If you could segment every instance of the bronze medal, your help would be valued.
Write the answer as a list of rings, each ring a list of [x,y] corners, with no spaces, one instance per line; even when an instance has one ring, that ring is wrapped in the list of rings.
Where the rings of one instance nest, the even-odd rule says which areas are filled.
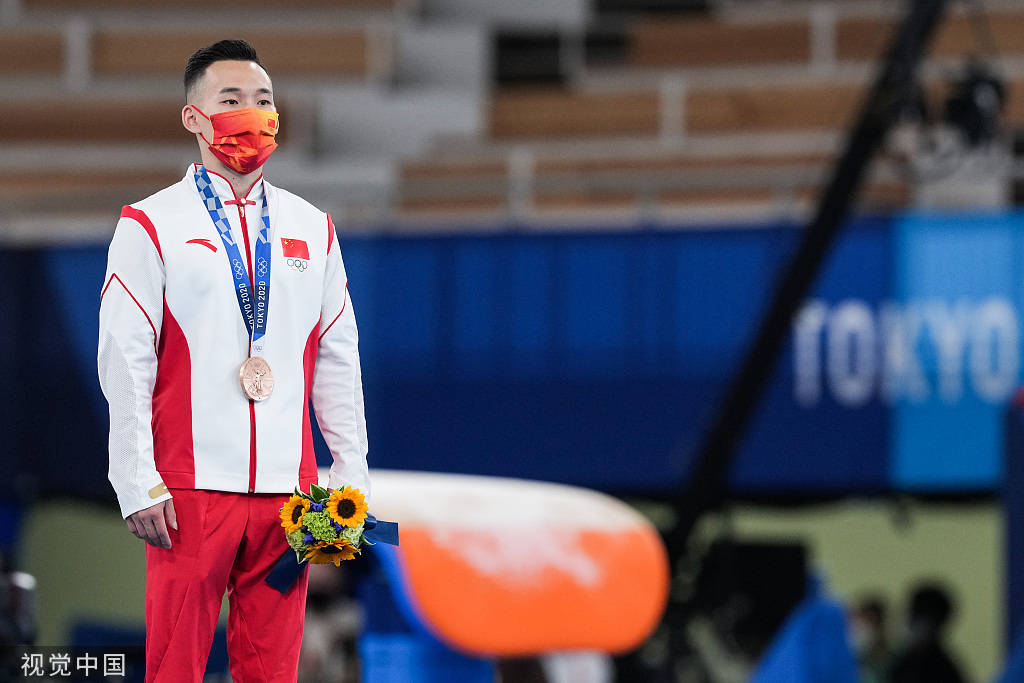
[[[263,401],[271,395],[274,387],[274,379],[273,374],[266,360],[258,356],[254,356],[247,359],[241,366],[239,376],[243,391],[251,401]]]

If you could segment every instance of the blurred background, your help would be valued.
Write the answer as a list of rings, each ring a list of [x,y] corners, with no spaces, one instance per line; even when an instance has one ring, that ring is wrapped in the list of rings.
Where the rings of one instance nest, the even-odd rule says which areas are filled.
[[[745,681],[812,578],[845,605],[863,681],[881,681],[927,616],[967,681],[995,681],[1007,665],[1024,605],[1024,453],[1014,398],[1020,384],[1024,293],[1024,5],[1015,0],[904,2],[877,0],[291,0],[0,0],[0,392],[0,543],[5,561],[6,639],[50,645],[141,641],[145,572],[141,543],[125,530],[106,477],[106,408],[96,376],[97,309],[108,243],[121,208],[179,179],[198,150],[180,124],[183,63],[195,49],[224,37],[252,41],[273,79],[283,129],[266,177],[333,214],[359,323],[371,467],[541,479],[595,489],[627,501],[662,532],[670,552],[672,591],[663,623],[637,651],[619,654],[589,680]],[[334,678],[314,668],[306,680],[359,680],[358,636],[368,617],[358,598],[359,570],[313,576],[304,666],[330,660]],[[904,33],[928,42],[921,61],[886,51],[914,4],[935,6],[935,24],[907,22]],[[562,680],[550,663],[540,672],[506,662],[504,680]],[[867,108],[876,76],[895,63],[902,77]],[[809,233],[832,226],[831,249],[804,251]],[[774,309],[787,325],[774,348],[768,324]],[[809,286],[786,289],[779,284],[800,271]],[[761,381],[742,369],[764,367]]]

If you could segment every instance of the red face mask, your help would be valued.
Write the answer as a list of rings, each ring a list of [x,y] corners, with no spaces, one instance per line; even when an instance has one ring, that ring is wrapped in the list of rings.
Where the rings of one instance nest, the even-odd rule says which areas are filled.
[[[208,116],[193,105],[196,111],[211,122],[213,129],[213,141],[208,140],[200,133],[213,155],[227,166],[242,174],[248,174],[260,168],[277,146],[275,136],[278,129],[278,113],[257,108],[249,108],[218,113]]]

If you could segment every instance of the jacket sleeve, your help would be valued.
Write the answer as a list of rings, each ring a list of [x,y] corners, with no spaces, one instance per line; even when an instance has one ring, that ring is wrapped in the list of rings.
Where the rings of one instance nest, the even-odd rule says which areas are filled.
[[[163,310],[164,266],[152,226],[147,230],[139,221],[123,215],[116,227],[108,252],[107,269],[100,298],[98,356],[98,369],[100,384],[109,406],[109,463],[108,478],[116,494],[123,518],[171,497],[155,467],[152,432],[152,396],[157,367],[157,345]]]
[[[351,299],[349,295],[347,276],[339,245],[334,244],[333,226],[328,216],[331,244],[328,249],[322,303],[320,333],[312,389],[313,407],[318,424],[333,457],[328,486],[333,489],[348,486],[358,488],[369,502],[371,490],[366,456],[368,451],[356,322]]]

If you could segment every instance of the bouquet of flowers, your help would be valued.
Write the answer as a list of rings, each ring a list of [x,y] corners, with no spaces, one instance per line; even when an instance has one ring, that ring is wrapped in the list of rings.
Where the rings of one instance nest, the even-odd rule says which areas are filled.
[[[294,493],[280,510],[281,520],[289,545],[296,555],[296,559],[299,564],[305,561],[315,564],[333,564],[340,567],[340,561],[353,559],[360,551],[364,542],[371,544],[364,536],[368,515],[368,507],[363,494],[359,489],[346,486],[331,492],[313,483],[308,494],[296,487]]]

